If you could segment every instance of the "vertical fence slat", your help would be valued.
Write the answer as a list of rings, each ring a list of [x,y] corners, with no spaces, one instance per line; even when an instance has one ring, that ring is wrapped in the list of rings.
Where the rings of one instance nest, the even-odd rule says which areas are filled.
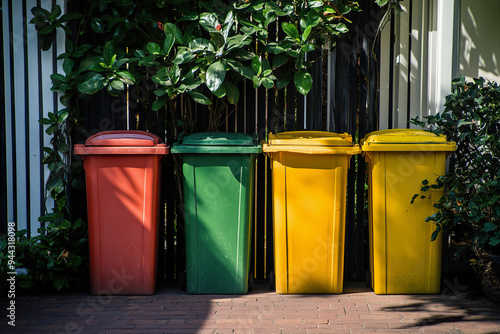
[[[4,94],[5,98],[4,102],[5,108],[5,160],[6,164],[5,168],[6,180],[6,211],[7,221],[16,221],[15,204],[15,198],[14,194],[15,190],[14,173],[14,165],[15,154],[13,144],[13,128],[12,124],[13,120],[13,106],[14,100],[12,95],[13,93],[13,84],[11,81],[12,75],[11,38],[10,40],[11,33],[10,22],[12,18],[10,14],[10,10],[11,2],[6,0],[2,0],[3,46],[3,62],[2,66],[4,66]]]
[[[49,112],[54,112],[56,108],[53,97],[55,93],[50,90],[52,86],[50,75],[57,72],[54,67],[53,69],[54,58],[52,50],[55,47],[53,46],[47,51],[41,52],[41,60],[40,87],[42,99],[42,116],[47,118]],[[47,213],[51,212],[54,205],[52,198],[49,195],[45,201],[43,210]],[[43,129],[44,132],[42,137],[43,141],[42,146],[50,146],[51,136],[45,133],[45,126]],[[47,165],[44,165],[43,172],[43,179],[45,183],[49,176],[50,172]],[[50,10],[51,4],[44,3],[43,8]],[[44,188],[44,197],[46,194]]]
[[[356,135],[353,132],[356,119],[358,74],[357,71],[357,60],[358,42],[355,31],[351,29],[345,38],[351,43],[342,45],[344,46],[339,50],[343,55],[339,58],[343,64],[342,79],[342,91],[343,103],[340,116],[340,122],[341,127],[336,129],[339,132],[347,132],[351,135]],[[349,278],[355,277],[356,260],[355,255],[356,228],[355,223],[355,176],[355,157],[350,157],[350,164],[351,168],[347,172],[347,204],[345,222],[345,229],[346,233],[345,240],[345,268],[344,277]],[[353,24],[357,22],[358,15],[354,15]]]
[[[318,131],[323,131],[323,79],[322,81],[323,73],[323,66],[322,49],[319,50],[314,51],[314,75],[316,79],[313,85],[313,94],[312,98],[313,108],[313,117],[311,117],[311,129]]]
[[[37,218],[42,215],[41,208],[42,210],[43,188],[42,165],[43,152],[40,140],[43,130],[38,121],[40,117],[41,106],[38,92],[40,80],[39,75],[39,64],[38,60],[39,54],[39,48],[37,34],[33,24],[28,24],[27,29],[28,81],[28,91],[29,97],[28,101],[29,115],[29,131],[30,137],[29,146],[30,190],[30,200],[29,205],[31,208],[31,220],[34,227],[39,225]],[[35,0],[26,0],[27,18],[26,23],[32,19],[30,8],[37,6]],[[34,228],[31,235],[36,234],[36,228]]]
[[[12,69],[15,74],[12,82],[14,91],[13,98],[14,109],[13,122],[14,130],[15,170],[15,175],[14,182],[16,183],[17,221],[18,229],[27,229],[30,234],[29,223],[29,216],[27,192],[27,167],[26,154],[27,150],[26,143],[27,135],[25,119],[26,117],[25,111],[27,110],[26,102],[25,77],[25,43],[23,33],[23,1],[14,1],[11,8],[12,18],[11,26],[12,28],[11,42],[12,54]]]
[[[4,32],[5,30],[3,25],[4,21],[3,17],[4,13],[3,7],[0,11],[0,33],[2,37],[2,41],[0,44],[0,58],[1,62],[0,69],[0,100],[5,101],[4,105],[0,105],[0,114],[2,115],[0,118],[0,141],[2,148],[0,151],[0,233],[7,233],[7,203],[8,199],[7,192],[7,156],[6,125],[7,111],[6,113],[7,101],[5,97],[5,81],[4,83],[5,76],[4,65],[5,67],[4,54],[4,48],[5,36]]]
[[[369,21],[370,19],[369,10],[359,13],[358,18],[357,27],[359,28],[358,32],[359,67],[358,76],[358,117],[357,134],[359,143],[367,132],[367,100],[369,93],[369,89],[368,84],[369,80],[368,76],[369,62],[369,57],[371,46],[371,38]],[[365,223],[365,214],[364,210],[366,201],[365,194],[365,163],[362,156],[357,156],[356,169],[356,174],[355,191],[356,195],[355,212],[355,239],[355,257],[356,259],[354,275],[357,279],[365,278],[366,263],[365,259],[368,254],[365,241],[367,236],[366,231],[368,227]],[[365,3],[369,7],[369,3]]]

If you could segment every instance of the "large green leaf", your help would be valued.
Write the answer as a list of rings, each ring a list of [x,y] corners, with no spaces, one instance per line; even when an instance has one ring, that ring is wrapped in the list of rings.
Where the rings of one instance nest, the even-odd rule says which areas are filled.
[[[162,88],[161,88],[154,90],[154,94],[159,97],[164,96],[167,92],[167,91],[164,87]]]
[[[56,26],[54,25],[49,25],[45,27],[38,31],[38,34],[43,35],[49,34],[56,30]]]
[[[191,91],[199,87],[203,82],[200,77],[187,79],[185,78],[188,76],[184,77],[180,84],[178,88],[179,92],[182,92]]]
[[[119,71],[115,73],[120,77],[120,80],[124,83],[129,85],[133,85],[135,83],[135,79],[133,75],[129,72],[125,71]]]
[[[176,25],[172,23],[165,23],[164,26],[164,31],[167,36],[170,34],[174,36],[177,44],[183,44],[184,42],[184,37],[182,33]]]
[[[109,85],[114,89],[117,90],[124,90],[125,87],[123,82],[120,80],[112,80]]]
[[[69,13],[62,15],[59,20],[61,23],[66,22],[72,20],[78,20],[86,17],[84,14],[80,13]]]
[[[208,49],[210,44],[210,41],[206,39],[202,38],[196,38],[189,43],[189,50],[190,50],[195,53],[200,51],[204,51]]]
[[[188,48],[184,48],[180,49],[179,47],[180,51],[179,49],[175,58],[174,58],[172,62],[179,65],[182,64],[189,62],[194,59],[196,58],[196,54],[195,54],[187,49]]]
[[[253,84],[254,89],[255,88],[257,88],[261,85],[262,79],[257,76],[253,76],[252,80]]]
[[[164,54],[168,56],[174,44],[175,40],[175,38],[173,34],[167,34],[165,38],[164,44],[163,48]]]
[[[296,26],[292,23],[284,22],[282,24],[282,28],[285,33],[290,37],[297,40],[300,40],[300,36]]]
[[[159,65],[159,62],[156,61],[153,56],[147,56],[140,60],[138,64],[141,66],[151,67],[154,66]]]
[[[65,108],[60,110],[57,116],[57,123],[63,123],[68,118],[69,114],[68,110]]]
[[[117,70],[118,69],[123,65],[129,62],[131,60],[127,58],[123,58],[118,60],[117,60],[113,63],[111,67],[113,70]]]
[[[315,47],[315,45],[313,44],[304,44],[303,46],[302,44],[301,50],[304,52],[309,52],[314,51]]]
[[[303,31],[305,31],[305,30],[308,26],[315,27],[321,22],[321,19],[318,13],[314,10],[310,10],[307,15],[303,16],[300,21],[300,26]]]
[[[385,6],[389,1],[390,0],[375,0],[376,3],[381,7]]]
[[[237,87],[232,83],[228,81],[225,82],[226,90],[226,96],[228,100],[229,103],[233,105],[237,105],[239,98],[239,91]]]
[[[337,23],[336,29],[338,32],[343,33],[347,33],[349,30],[345,24],[343,23],[339,23],[338,25]]]
[[[169,70],[168,74],[170,79],[171,79],[174,84],[178,84],[176,83],[180,80],[181,74],[181,70],[177,64],[174,64]]]
[[[112,42],[110,41],[106,43],[103,50],[103,61],[106,65],[110,67],[112,66],[114,61],[113,60],[116,56],[114,52],[114,48]]]
[[[68,81],[68,80],[65,76],[61,74],[55,73],[56,74],[52,74],[50,77],[52,81],[55,86],[59,86],[64,83],[67,83]]]
[[[312,28],[312,26],[308,25],[310,26],[307,26],[304,30],[303,34],[302,35],[302,41],[305,42],[307,41],[307,39],[309,36],[311,32]]]
[[[206,84],[209,89],[213,92],[217,91],[224,81],[226,73],[226,68],[224,64],[220,61],[214,62],[216,63],[211,64],[207,70],[206,77]]]
[[[61,15],[62,11],[60,6],[58,5],[54,5],[56,6],[52,7],[51,12],[49,16],[49,18],[52,22],[53,21],[59,17]]]
[[[214,92],[213,93],[216,97],[220,99],[226,96],[226,84],[224,81],[219,88]]]
[[[199,91],[195,90],[188,92],[189,96],[196,102],[200,104],[206,105],[210,105],[213,103],[208,98]]]
[[[72,53],[74,50],[74,44],[71,39],[67,38],[69,39],[66,39],[65,44],[65,49],[67,53]]]
[[[44,21],[48,20],[50,13],[49,11],[43,8],[39,7],[33,7],[31,10],[32,14],[37,18],[40,20]]]
[[[157,111],[164,106],[165,106],[169,99],[169,97],[165,95],[159,98],[159,99],[154,101],[151,107],[153,111]]]
[[[300,94],[307,95],[310,90],[312,87],[312,81],[313,83],[312,77],[309,73],[304,70],[299,70],[301,71],[296,72],[294,76],[294,83],[296,87]]]
[[[261,83],[265,88],[270,89],[274,87],[274,82],[271,77],[265,77],[261,78]]]
[[[202,27],[206,30],[211,33],[219,33],[221,29],[221,25],[218,20],[216,14],[212,13],[204,13],[200,15],[200,19],[199,22]],[[216,29],[219,28],[219,30]]]
[[[63,213],[59,212],[52,212],[38,218],[38,221],[43,222],[48,222],[63,218],[64,217]]]
[[[255,55],[254,53],[241,49],[234,49],[231,53],[231,57],[239,61],[245,61],[252,60]]]
[[[247,35],[235,35],[237,36],[232,36],[228,38],[227,39],[227,44],[226,48],[227,48],[226,52],[230,52],[232,50],[237,48],[241,48],[252,43],[252,39]]]
[[[60,178],[50,178],[46,185],[47,190],[49,191],[53,191],[60,192],[60,191],[64,185],[63,180]]]
[[[152,76],[152,80],[157,84],[163,85],[167,85],[167,84],[170,80],[169,73],[170,69],[167,67],[163,67],[155,74],[157,75]]]
[[[262,73],[262,64],[258,55],[256,55],[252,60],[252,68],[258,76],[259,75]]]
[[[78,86],[78,90],[83,94],[91,95],[97,92],[105,87],[105,84],[106,78],[104,77],[99,73],[91,73],[93,74],[89,77],[83,82]]]
[[[160,54],[161,50],[160,46],[156,43],[152,42],[149,42],[147,45],[147,50],[148,50],[150,54],[154,55],[158,55]]]
[[[91,19],[91,26],[93,30],[97,33],[101,33],[100,34],[104,33],[104,27],[102,21],[102,19],[94,17],[92,18]]]
[[[233,11],[229,11],[227,14],[222,27],[221,28],[224,39],[227,39],[230,30],[234,22],[234,13]]]
[[[101,58],[97,57],[92,57],[90,58],[85,58],[81,61],[79,69],[79,71],[84,71],[103,72],[107,70],[100,65],[103,61]]]
[[[275,13],[279,16],[286,16],[292,13],[290,13],[283,10],[274,2],[268,1],[270,2],[266,2],[265,7],[265,8],[267,11],[271,11]]]
[[[236,72],[240,74],[242,76],[248,79],[252,79],[252,78],[254,74],[248,67],[244,66],[241,62],[231,59],[226,59],[225,62],[227,64]]]

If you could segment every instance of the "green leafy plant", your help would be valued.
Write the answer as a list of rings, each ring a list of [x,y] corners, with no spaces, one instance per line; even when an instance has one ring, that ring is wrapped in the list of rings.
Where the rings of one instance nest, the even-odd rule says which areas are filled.
[[[424,192],[432,188],[445,188],[445,196],[436,203],[437,212],[426,220],[436,223],[436,230],[432,236],[433,240],[441,230],[452,232],[454,241],[457,246],[457,256],[473,258],[480,253],[493,254],[500,254],[500,88],[497,84],[480,78],[468,83],[463,77],[453,81],[454,88],[452,94],[446,97],[445,110],[437,115],[425,117],[427,122],[422,122],[417,119],[411,121],[419,126],[427,126],[429,130],[446,135],[448,139],[457,142],[457,151],[451,156],[450,163],[451,173],[439,178],[434,185],[424,180],[422,190]]]
[[[52,216],[50,224],[45,228],[40,228],[38,236],[27,237],[27,230],[16,231],[15,256],[15,269],[2,264],[0,271],[2,286],[7,282],[8,272],[18,271],[16,282],[19,287],[27,289],[34,288],[52,288],[58,290],[65,288],[76,288],[83,287],[88,281],[88,252],[87,227],[80,218],[72,223],[61,217]],[[8,258],[7,237],[2,237],[0,241],[0,263],[7,263]],[[41,220],[49,220],[48,216]]]
[[[224,1],[220,0],[91,0],[82,3],[81,12],[63,13],[57,4],[50,10],[37,7],[31,9],[34,17],[31,21],[39,35],[42,50],[48,50],[55,39],[57,30],[62,29],[66,37],[64,52],[57,56],[64,72],[51,75],[53,91],[59,94],[63,109],[52,112],[40,121],[52,137],[50,146],[44,148],[45,156],[43,161],[49,168],[50,174],[46,184],[47,193],[55,202],[53,212],[40,217],[49,226],[41,232],[49,239],[57,237],[62,225],[70,240],[80,240],[80,228],[85,224],[71,213],[71,188],[84,186],[80,175],[82,164],[72,159],[72,136],[76,130],[84,133],[81,101],[103,90],[112,96],[123,96],[131,88],[144,93],[143,97],[129,102],[146,104],[145,108],[162,112],[168,132],[175,139],[180,132],[195,132],[197,127],[190,112],[195,104],[207,105],[210,114],[209,131],[218,131],[223,115],[236,106],[240,95],[238,87],[243,80],[250,80],[255,88],[261,87],[281,89],[292,83],[300,94],[306,94],[312,89],[311,62],[307,60],[307,54],[328,44],[333,47],[338,36],[348,31],[348,13],[360,10],[357,1],[343,0],[325,1],[285,0],[279,1],[253,0]],[[396,1],[377,1],[380,5],[398,6]],[[271,38],[270,30],[277,30],[277,34]],[[66,285],[57,280],[57,288]]]

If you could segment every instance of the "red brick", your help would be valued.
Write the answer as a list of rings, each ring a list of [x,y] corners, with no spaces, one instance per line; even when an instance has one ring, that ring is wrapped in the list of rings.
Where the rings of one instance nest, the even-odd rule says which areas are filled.
[[[292,324],[301,323],[302,321],[302,319],[275,319],[274,323],[278,325],[283,324]]]

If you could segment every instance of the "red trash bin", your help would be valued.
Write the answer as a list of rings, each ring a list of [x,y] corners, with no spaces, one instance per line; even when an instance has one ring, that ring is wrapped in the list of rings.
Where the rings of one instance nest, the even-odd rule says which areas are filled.
[[[87,189],[88,222],[89,230],[89,251],[91,294],[100,295],[133,294],[153,294],[155,290],[158,235],[158,209],[159,200],[158,191],[161,172],[160,161],[163,155],[169,153],[169,147],[165,144],[160,143],[160,137],[143,131],[124,131],[107,131],[96,134],[88,138],[84,145],[75,145],[74,152],[83,157]]]

